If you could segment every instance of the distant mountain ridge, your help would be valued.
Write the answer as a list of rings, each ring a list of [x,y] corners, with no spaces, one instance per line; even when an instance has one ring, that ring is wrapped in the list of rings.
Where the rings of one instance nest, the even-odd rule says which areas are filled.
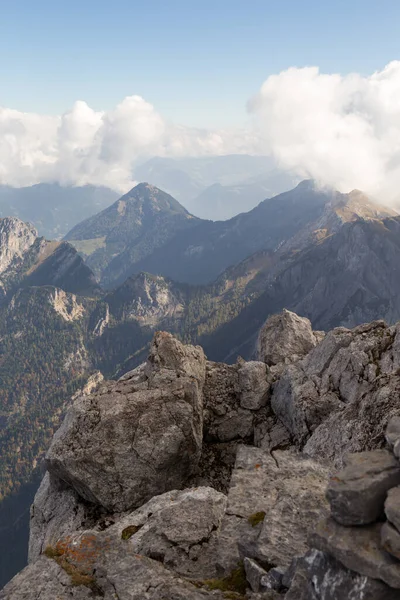
[[[0,185],[0,217],[17,217],[26,222],[31,222],[38,231],[40,235],[52,240],[61,238],[76,224],[106,207],[116,200],[119,194],[113,190],[103,187],[89,185],[81,186],[64,186],[57,183],[42,183],[31,186],[16,188],[10,186]]]
[[[185,206],[194,215],[205,219],[218,220],[226,220],[242,212],[249,211],[265,198],[274,196],[292,188],[299,182],[299,178],[288,172],[279,168],[271,157],[263,156],[241,155],[233,155],[184,158],[169,158],[155,157],[135,169],[134,177],[139,181],[147,181],[169,193]]]
[[[108,209],[77,226],[66,237],[82,254],[103,285],[113,287],[123,283],[126,278],[143,271],[164,276],[177,281],[195,284],[208,284],[217,278],[227,269],[257,252],[268,250],[273,251],[292,240],[296,251],[307,245],[309,237],[319,238],[333,232],[345,221],[363,217],[382,217],[396,214],[389,209],[375,204],[359,192],[343,194],[330,189],[322,189],[311,181],[303,181],[294,189],[264,201],[247,213],[243,213],[227,221],[214,222],[194,218],[174,199],[157,188],[141,183]],[[164,200],[152,208],[151,194]],[[149,219],[142,218],[147,212]]]

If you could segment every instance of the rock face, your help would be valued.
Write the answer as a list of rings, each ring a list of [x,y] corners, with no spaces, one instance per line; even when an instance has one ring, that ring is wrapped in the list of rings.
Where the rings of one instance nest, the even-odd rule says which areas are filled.
[[[270,454],[256,448],[241,446],[238,451],[228,496],[228,503],[219,541],[218,562],[221,572],[228,573],[236,567],[245,556],[258,560],[261,565],[288,566],[293,556],[303,554],[307,547],[307,533],[318,517],[328,511],[324,494],[328,470],[323,466],[299,454],[281,451],[277,451]]]
[[[400,598],[400,532],[390,520],[382,522],[384,507],[386,516],[397,522],[397,501],[400,495],[397,481],[399,462],[386,450],[377,450],[348,456],[348,465],[330,480],[327,492],[331,507],[331,516],[321,521],[309,536],[309,543],[312,549],[297,565],[291,588],[285,598],[313,598],[317,600],[338,599],[344,597],[359,599],[370,598]],[[390,421],[385,436],[390,439],[393,448],[397,442],[395,434],[397,417],[394,422]]]
[[[347,454],[385,446],[384,434],[389,418],[400,414],[398,392],[400,385],[398,371],[400,364],[400,325],[389,327],[382,321],[377,321],[351,329],[335,328],[303,359],[287,367],[274,387],[271,402],[274,412],[284,424],[300,447],[311,456],[328,460],[340,468]]]
[[[46,457],[48,471],[70,485],[87,501],[99,504],[110,511],[120,511],[139,506],[152,497],[167,490],[182,486],[194,472],[200,459],[202,440],[202,392],[199,380],[204,376],[205,360],[201,350],[190,346],[184,347],[169,335],[160,333],[154,339],[148,367],[148,374],[141,370],[131,378],[120,382],[107,384],[88,397],[83,396],[77,399],[69,411],[61,427],[56,434]]]
[[[37,236],[37,232],[35,228],[15,217],[0,218],[0,274],[4,272],[11,264],[14,261],[22,259],[23,255],[33,244]]]
[[[312,600],[393,600],[400,596],[400,468],[397,455],[400,444],[400,406],[396,389],[399,367],[397,330],[379,322],[349,330],[341,328],[329,333],[304,356],[292,353],[286,362],[239,361],[232,365],[207,361],[201,347],[185,345],[162,331],[155,335],[147,362],[115,381],[106,382],[93,391],[76,397],[47,454],[47,473],[36,496],[31,515],[30,563],[0,594],[0,600],[34,600],[103,598],[107,600],[213,598]],[[296,328],[297,318],[286,315],[276,323],[280,332],[283,321]],[[332,465],[345,463],[345,467],[332,477]],[[362,452],[348,454],[354,448]]]
[[[327,497],[331,506],[331,514],[335,520],[343,525],[364,525],[374,522],[383,515],[385,499],[389,490],[400,483],[400,466],[394,456],[384,450],[378,450],[371,452],[365,452],[349,455],[346,467],[336,476],[331,478],[327,491]]]
[[[309,320],[299,316],[292,312],[285,309],[282,312],[269,318],[261,330],[258,339],[258,357],[269,366],[292,363],[308,354],[317,344],[317,338],[313,331]]]

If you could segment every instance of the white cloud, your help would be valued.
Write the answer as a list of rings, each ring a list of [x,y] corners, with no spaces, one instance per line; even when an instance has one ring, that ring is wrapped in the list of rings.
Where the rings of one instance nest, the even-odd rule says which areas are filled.
[[[194,129],[169,123],[152,106],[139,96],[126,97],[112,112],[96,112],[83,101],[76,102],[70,111],[59,117],[49,117],[0,108],[0,183],[18,186],[47,181],[58,181],[65,184],[102,184],[124,191],[133,185],[132,170],[138,158],[155,156],[196,156],[208,154],[224,154],[248,150],[241,132],[217,132]]]
[[[271,152],[284,167],[294,170],[303,177],[311,177],[345,191],[354,188],[359,188],[388,201],[400,195],[400,62],[396,61],[387,65],[382,71],[365,78],[356,74],[344,76],[333,74],[321,74],[317,67],[301,68],[291,68],[266,80],[257,96],[249,102],[249,111],[253,114],[255,127],[259,128],[265,152]]]
[[[136,160],[154,156],[187,156],[216,155],[247,152],[274,155],[281,166],[303,177],[311,177],[345,191],[357,187],[388,201],[400,195],[400,62],[392,62],[381,71],[366,77],[356,75],[321,74],[317,67],[291,68],[267,79],[256,96],[248,102],[252,121],[247,130],[209,131],[191,128],[169,122],[140,96],[127,97],[111,111],[96,112],[81,100],[62,116],[54,117],[19,112],[8,108],[0,108],[0,182],[19,186],[44,181],[78,184],[90,183],[107,185],[123,191],[134,184],[132,173]]]

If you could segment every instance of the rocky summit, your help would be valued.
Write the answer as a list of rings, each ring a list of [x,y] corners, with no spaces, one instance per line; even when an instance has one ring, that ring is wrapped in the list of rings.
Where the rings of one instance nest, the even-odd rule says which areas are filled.
[[[391,600],[400,599],[400,403],[399,398],[400,328],[378,321],[349,330],[342,327],[325,334],[313,331],[308,320],[288,311],[271,317],[259,332],[257,360],[247,362],[240,358],[232,365],[208,361],[201,346],[185,345],[167,332],[155,333],[147,361],[115,381],[104,381],[75,398],[45,457],[47,470],[31,508],[29,565],[11,580],[0,593],[0,600],[59,600],[104,598],[108,600],[198,600],[202,599],[271,600]]]

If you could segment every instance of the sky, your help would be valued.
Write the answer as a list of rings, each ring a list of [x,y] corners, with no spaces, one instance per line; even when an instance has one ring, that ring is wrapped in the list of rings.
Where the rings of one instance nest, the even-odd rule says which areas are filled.
[[[115,1],[0,0],[0,184],[22,186],[48,180],[77,185],[89,183],[105,185],[124,191],[134,184],[134,168],[138,161],[154,156],[195,156],[243,153],[267,155],[273,158],[279,168],[303,177],[310,177],[344,191],[355,187],[389,201],[400,193],[400,4],[399,0],[337,0],[330,2],[307,0],[223,0]]]
[[[126,96],[140,95],[167,118],[190,126],[211,127],[238,126],[246,121],[246,103],[268,76],[288,68],[317,65],[322,72],[346,74],[353,71],[366,75],[382,68],[399,55],[400,2],[396,0],[337,0],[333,1],[295,0],[168,0],[129,1],[57,0],[0,0],[0,105],[20,110],[49,114],[61,114],[77,100],[83,100],[96,110],[109,110]]]

